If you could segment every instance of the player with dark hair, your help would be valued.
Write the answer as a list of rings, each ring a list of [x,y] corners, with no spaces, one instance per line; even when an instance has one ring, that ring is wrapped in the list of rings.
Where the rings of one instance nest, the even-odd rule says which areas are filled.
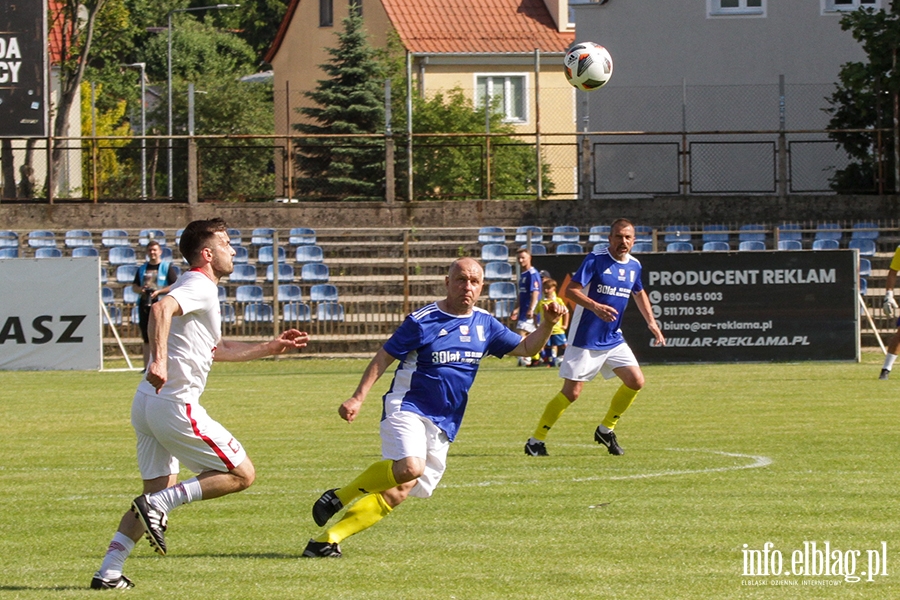
[[[625,341],[620,328],[622,316],[631,296],[659,345],[665,344],[665,339],[653,316],[651,305],[641,281],[641,263],[629,253],[635,240],[635,227],[627,219],[617,219],[611,226],[608,248],[588,254],[566,288],[566,298],[578,305],[571,320],[568,337],[569,345],[563,357],[559,375],[564,381],[561,391],[548,403],[533,435],[525,444],[525,454],[533,456],[547,456],[545,442],[548,432],[569,406],[579,398],[585,382],[590,381],[599,373],[606,379],[618,377],[622,383],[612,398],[608,413],[594,433],[595,441],[607,447],[609,454],[620,455],[625,452],[618,444],[614,429],[621,416],[632,403],[644,384],[644,376],[632,351]]]
[[[345,486],[326,491],[315,503],[312,510],[314,520],[320,527],[345,506],[350,506],[342,519],[308,544],[302,555],[308,557],[341,557],[340,542],[380,521],[410,495],[423,498],[430,497],[444,473],[449,446],[457,434],[468,402],[468,393],[482,359],[488,355],[533,356],[545,345],[553,326],[566,311],[565,306],[549,306],[540,327],[523,338],[511,331],[486,311],[475,306],[483,286],[483,270],[475,259],[465,257],[453,262],[446,278],[447,296],[410,314],[369,363],[353,396],[338,407],[341,418],[353,422],[371,388],[393,362],[399,360],[390,389],[383,397],[381,432],[383,460],[376,462]]]
[[[166,555],[165,535],[168,512],[183,504],[215,498],[249,488],[255,478],[255,470],[242,445],[221,425],[209,416],[199,402],[213,361],[245,361],[305,347],[309,335],[291,328],[269,342],[247,343],[226,341],[221,338],[221,321],[217,286],[219,279],[233,272],[233,252],[223,219],[190,222],[182,235],[179,248],[191,267],[152,308],[149,323],[151,357],[145,378],[139,385],[132,403],[131,420],[137,436],[137,455],[144,493],[133,500],[131,510],[125,513],[90,586],[94,589],[130,588],[134,584],[122,574],[124,562],[144,532],[157,554]],[[180,463],[197,473],[196,477],[177,483]]]

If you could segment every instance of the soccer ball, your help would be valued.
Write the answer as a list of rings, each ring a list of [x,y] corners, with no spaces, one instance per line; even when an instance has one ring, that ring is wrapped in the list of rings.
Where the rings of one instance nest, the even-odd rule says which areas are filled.
[[[586,91],[591,91],[599,88],[606,84],[612,75],[613,67],[612,57],[604,47],[592,42],[575,43],[567,52],[564,59],[564,70],[567,81],[576,88]]]

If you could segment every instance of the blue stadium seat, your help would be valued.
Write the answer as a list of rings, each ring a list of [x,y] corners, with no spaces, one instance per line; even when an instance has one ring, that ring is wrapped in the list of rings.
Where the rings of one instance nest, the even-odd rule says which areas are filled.
[[[302,246],[297,246],[295,253],[295,262],[302,263],[323,262],[324,258],[323,250],[320,246],[314,245],[306,245]]]
[[[48,247],[56,248],[57,246],[55,235],[52,231],[44,230],[36,230],[30,232],[28,236],[28,245],[33,248]]]
[[[256,246],[264,246],[268,245],[271,246],[273,242],[274,228],[256,228],[252,230],[251,241],[251,245]]]
[[[18,258],[18,248],[10,247],[4,247],[0,249],[0,259]]]
[[[119,283],[132,284],[139,267],[133,264],[129,265],[125,264],[117,267],[116,270],[116,281]]]
[[[778,242],[777,249],[783,251],[793,251],[802,250],[802,242],[798,240],[794,239],[780,239]]]
[[[151,239],[155,240],[162,246],[166,246],[166,237],[164,231],[159,229],[144,229],[139,232],[138,241],[138,245],[142,247],[147,245]]]
[[[843,234],[840,225],[837,223],[822,223],[817,226],[815,234],[814,240],[831,240],[840,241]]]
[[[301,280],[305,282],[327,282],[330,276],[328,266],[323,263],[308,263],[301,266]]]
[[[653,240],[653,229],[651,226],[641,225],[635,225],[635,242],[637,243],[648,242],[652,244]]]
[[[791,240],[802,241],[803,234],[800,225],[796,223],[783,223],[778,226],[778,237],[779,241],[784,240]]]
[[[101,301],[105,304],[113,304],[115,301],[114,289],[104,286],[101,289]]]
[[[261,286],[257,285],[242,285],[237,287],[235,294],[235,300],[242,303],[255,302],[261,302],[263,299],[263,290]]]
[[[120,246],[130,246],[127,232],[125,230],[117,229],[110,229],[108,230],[104,230],[101,235],[101,243],[103,247],[110,248]]]
[[[854,249],[852,248],[858,249],[860,256],[873,256],[876,251],[876,245],[874,240],[866,238],[858,239],[851,239],[848,243],[848,248]]]
[[[486,262],[491,261],[506,261],[509,257],[509,251],[508,247],[502,244],[487,244],[481,247],[481,260]]]
[[[693,251],[693,247],[690,242],[676,241],[667,243],[666,248],[666,252],[689,252]]]
[[[547,255],[547,250],[545,245],[538,243],[532,243],[531,248],[531,253],[533,256],[540,255]]]
[[[766,238],[766,230],[764,226],[760,224],[744,224],[739,229],[739,242],[754,241],[765,242]]]
[[[130,320],[132,324],[139,325],[140,323],[140,308],[137,304],[131,307],[130,316]]]
[[[323,302],[316,305],[316,319],[320,321],[330,321],[341,322],[345,320],[344,308],[341,304],[334,302]]]
[[[99,256],[99,250],[94,247],[80,246],[72,249],[72,257],[95,257]]]
[[[274,255],[273,252],[273,248],[271,245],[259,247],[257,262],[261,264],[272,264]],[[284,246],[278,246],[278,262],[283,264],[286,260],[286,252]]]
[[[123,318],[121,309],[113,305],[107,305],[106,309],[109,314],[109,320],[105,314],[103,316],[103,325],[109,325],[111,320],[114,325],[121,326],[123,322]]]
[[[603,242],[598,242],[593,245],[592,251],[595,252],[600,252],[607,249],[609,246],[609,242],[607,241],[601,241]]]
[[[338,302],[338,289],[332,284],[315,284],[310,289],[310,302]]]
[[[123,301],[125,304],[132,305],[139,303],[141,294],[134,291],[133,287],[131,285],[127,285],[123,287]]]
[[[271,305],[260,302],[254,302],[245,305],[243,313],[244,321],[247,322],[273,322],[273,309]]]
[[[494,300],[507,299],[515,299],[517,296],[517,289],[515,284],[511,282],[492,282],[489,287],[489,298]]]
[[[580,233],[578,227],[563,225],[553,227],[551,241],[556,244],[569,243],[579,243],[580,239]]]
[[[478,234],[478,242],[482,244],[505,244],[506,242],[505,233],[502,227],[490,226],[485,227],[480,227]]]
[[[289,283],[294,281],[295,275],[293,266],[289,264],[278,264],[278,272],[279,282]],[[274,265],[271,264],[267,266],[266,281],[270,282],[274,281]]]
[[[664,240],[666,243],[683,242],[691,242],[692,236],[690,227],[682,225],[670,225],[665,228]]]
[[[226,231],[229,237],[232,246],[239,246],[243,244],[242,239],[242,234],[240,229],[234,228],[228,228]],[[184,229],[179,229],[176,233],[176,245],[179,243],[181,234]]]
[[[729,227],[723,224],[709,224],[702,227],[702,240],[704,243],[709,242],[723,242],[728,243],[730,240]]]
[[[635,242],[630,253],[634,254],[649,253],[653,251],[653,247],[652,242],[645,241],[643,242]]]
[[[110,265],[117,265],[136,264],[137,259],[135,250],[129,246],[114,246],[109,249],[108,261]]]
[[[249,261],[249,252],[247,248],[240,245],[236,246],[232,245],[235,252],[233,259],[233,264],[247,264]]]
[[[6,247],[18,248],[19,242],[19,236],[14,232],[10,230],[0,230],[0,248],[8,248]]]
[[[702,251],[729,251],[730,247],[729,243],[725,241],[705,241],[702,247]]]
[[[859,275],[863,277],[869,277],[872,273],[871,260],[864,258],[860,258],[859,271]]]
[[[220,309],[221,319],[222,323],[233,324],[236,322],[236,318],[235,311],[234,307],[230,304],[222,302],[220,305]]]
[[[289,233],[289,244],[293,246],[314,245],[316,244],[316,231],[310,228],[298,227],[296,228],[292,228]]]
[[[738,251],[761,251],[766,249],[765,242],[760,240],[747,240],[739,242]]]
[[[302,301],[302,291],[299,285],[293,284],[279,284],[277,295],[278,302],[297,302]]]
[[[282,318],[284,321],[295,322],[307,322],[311,320],[311,310],[309,305],[301,302],[290,302],[283,305],[282,310]]]
[[[584,250],[583,246],[577,243],[562,243],[557,246],[556,251],[556,255],[569,254],[584,254]]]
[[[35,258],[57,258],[62,256],[62,253],[60,249],[53,247],[40,247],[35,250]]]
[[[101,284],[106,284],[108,281],[108,272],[106,267],[101,266],[100,269],[100,280]]]
[[[840,245],[838,241],[834,239],[816,239],[813,241],[812,248],[814,250],[834,250],[839,249]]]
[[[851,239],[862,239],[877,240],[879,236],[879,227],[877,223],[871,222],[857,222],[852,225]]]
[[[591,226],[589,230],[588,241],[590,243],[598,243],[607,242],[611,227],[608,225]]]
[[[217,287],[218,291],[218,298],[219,302],[223,302],[227,301],[227,289],[226,287],[222,285],[218,285]]]
[[[233,271],[229,277],[229,281],[234,282],[255,282],[257,278],[257,271],[255,265],[247,264],[235,264]]]
[[[487,281],[503,281],[512,279],[513,275],[512,267],[508,262],[502,261],[493,261],[487,263],[484,268],[484,279]]]
[[[867,279],[860,277],[859,282],[860,294],[864,296],[867,292]]]
[[[77,230],[70,230],[65,233],[64,243],[67,248],[90,247],[94,247],[93,237],[91,232],[87,230]]]
[[[529,232],[531,235],[531,239],[532,243],[541,243],[543,240],[543,231],[541,227],[537,226],[521,226],[516,229],[515,242],[519,244],[525,244],[528,240]]]
[[[500,299],[495,302],[493,314],[496,319],[506,319],[510,317],[516,306],[516,301],[513,299]]]

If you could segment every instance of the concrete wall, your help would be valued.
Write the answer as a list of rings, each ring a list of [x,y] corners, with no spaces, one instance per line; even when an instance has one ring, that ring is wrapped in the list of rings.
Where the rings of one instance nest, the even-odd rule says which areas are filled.
[[[697,196],[674,196],[636,199],[608,199],[586,203],[578,201],[498,201],[387,203],[366,202],[277,204],[269,203],[213,203],[190,206],[186,204],[0,204],[0,228],[17,230],[86,228],[96,230],[111,228],[133,229],[154,228],[173,229],[183,227],[191,220],[221,216],[233,227],[246,228],[265,226],[284,228],[306,226],[316,228],[393,227],[478,227],[488,225],[511,227],[528,224],[537,224],[545,227],[563,224],[586,226],[607,223],[620,216],[648,225],[759,222],[772,224],[784,221],[875,221],[900,220],[900,196],[793,196],[783,199],[772,196],[733,197]]]

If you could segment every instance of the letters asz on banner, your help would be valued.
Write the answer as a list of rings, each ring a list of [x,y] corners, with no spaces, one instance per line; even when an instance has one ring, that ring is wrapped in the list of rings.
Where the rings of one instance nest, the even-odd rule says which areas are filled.
[[[78,258],[10,259],[0,261],[0,370],[99,370],[102,366],[102,336],[100,315],[99,258],[95,257]]]
[[[860,315],[857,253],[851,250],[832,251],[677,253],[640,254],[635,257],[642,263],[642,279],[656,318],[667,340],[666,347],[657,347],[639,311],[630,303],[622,323],[624,337],[642,363],[760,362],[773,361],[856,361],[860,355]],[[548,270],[560,286],[560,294],[584,258],[578,255],[534,256],[535,268]]]

